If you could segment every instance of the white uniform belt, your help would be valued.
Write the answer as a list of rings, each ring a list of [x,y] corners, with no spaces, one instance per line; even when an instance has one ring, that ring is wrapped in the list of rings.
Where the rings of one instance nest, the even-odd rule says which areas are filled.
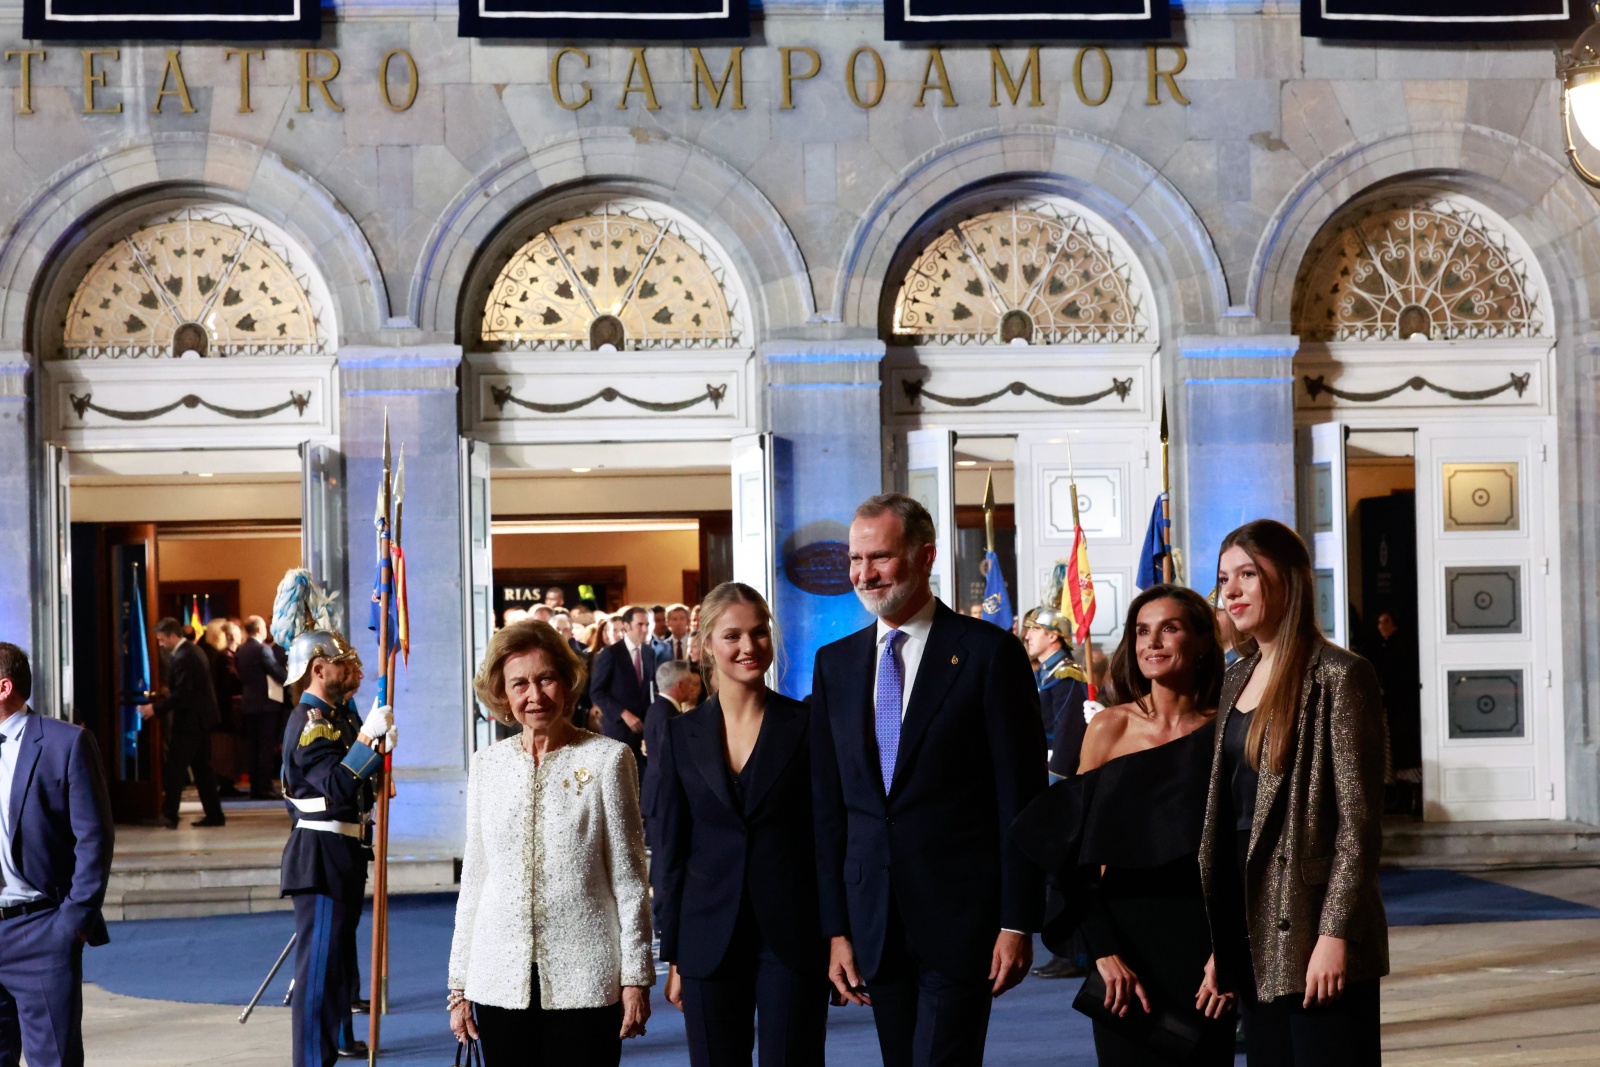
[[[336,833],[349,837],[358,838],[362,837],[362,827],[357,824],[332,820],[326,821],[308,820],[302,819],[295,824],[295,828],[316,831]]]
[[[303,813],[321,813],[327,811],[327,801],[325,797],[319,796],[304,799],[287,796],[283,797],[299,811]]]

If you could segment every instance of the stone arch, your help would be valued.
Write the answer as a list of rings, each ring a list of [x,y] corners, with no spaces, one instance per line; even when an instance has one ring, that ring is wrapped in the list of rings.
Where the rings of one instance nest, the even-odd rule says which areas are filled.
[[[1600,277],[1584,267],[1583,243],[1600,237],[1600,214],[1591,195],[1565,164],[1510,135],[1477,126],[1441,125],[1398,133],[1331,155],[1325,168],[1308,173],[1284,199],[1265,229],[1251,268],[1247,302],[1259,319],[1288,330],[1301,263],[1319,232],[1348,205],[1375,190],[1393,186],[1461,194],[1491,209],[1529,247],[1547,283],[1557,337],[1586,333],[1593,305],[1600,296]]]
[[[0,247],[0,347],[31,351],[35,346],[39,297],[58,280],[55,268],[95,230],[114,219],[144,213],[155,206],[191,201],[231,203],[254,212],[281,228],[303,247],[327,286],[343,342],[374,333],[385,323],[387,298],[379,263],[354,219],[324,187],[271,152],[241,140],[204,133],[168,133],[116,144],[81,158],[54,174],[17,214],[15,223]]]
[[[935,149],[912,162],[863,215],[846,245],[833,304],[845,325],[877,329],[881,296],[903,247],[928,220],[973,197],[1004,189],[1060,196],[1093,212],[1130,246],[1149,275],[1162,332],[1170,337],[1187,329],[1206,328],[1220,319],[1230,303],[1222,266],[1210,236],[1198,214],[1169,181],[1141,158],[1107,141],[1080,132],[1040,126],[983,130]]]
[[[693,219],[726,254],[750,298],[754,337],[769,336],[773,330],[801,325],[813,317],[813,301],[806,265],[785,220],[767,198],[738,170],[705,150],[673,137],[652,135],[643,139],[628,129],[599,129],[555,138],[535,148],[521,150],[479,173],[452,201],[425,242],[408,303],[417,326],[426,332],[455,337],[462,312],[460,305],[493,237],[537,201],[577,192],[636,197],[665,204]]]

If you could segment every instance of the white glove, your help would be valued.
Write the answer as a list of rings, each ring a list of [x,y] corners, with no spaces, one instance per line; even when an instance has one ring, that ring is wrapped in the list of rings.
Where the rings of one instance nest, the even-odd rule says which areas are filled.
[[[392,753],[396,747],[397,741],[397,733],[398,729],[397,725],[391,724],[383,738],[380,741],[376,742],[378,746],[377,751],[384,754]]]
[[[1097,701],[1085,701],[1083,708],[1084,717],[1086,724],[1090,722],[1099,713],[1105,710],[1105,707]]]
[[[362,725],[361,732],[370,739],[377,742],[394,727],[392,708],[388,705],[379,705],[376,699],[371,710]]]

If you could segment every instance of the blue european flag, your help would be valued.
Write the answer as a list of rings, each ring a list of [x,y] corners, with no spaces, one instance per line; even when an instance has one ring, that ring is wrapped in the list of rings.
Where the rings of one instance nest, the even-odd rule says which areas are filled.
[[[994,551],[987,551],[984,564],[985,580],[984,598],[982,602],[982,618],[1008,631],[1012,629],[1014,622],[1014,615],[1008,590],[1006,586],[999,559]]]
[[[1139,565],[1135,585],[1142,590],[1149,589],[1163,581],[1163,560],[1170,551],[1168,543],[1170,521],[1164,516],[1164,507],[1167,497],[1167,493],[1159,493],[1155,501],[1139,560]]]

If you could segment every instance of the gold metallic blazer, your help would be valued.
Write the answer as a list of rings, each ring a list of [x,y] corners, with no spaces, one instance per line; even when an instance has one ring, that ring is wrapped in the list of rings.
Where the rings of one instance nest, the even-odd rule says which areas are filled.
[[[1223,771],[1223,738],[1236,700],[1259,661],[1259,653],[1237,662],[1226,672],[1200,852],[1201,877],[1220,970],[1235,983],[1252,971],[1259,1000],[1304,992],[1306,969],[1319,934],[1347,940],[1346,982],[1372,980],[1389,973],[1387,922],[1377,879],[1382,833],[1384,724],[1380,690],[1374,669],[1365,659],[1325,642],[1313,655],[1300,695],[1295,743],[1284,776],[1262,768],[1246,865],[1245,901],[1237,900],[1232,828]],[[1240,955],[1247,939],[1248,962]]]

